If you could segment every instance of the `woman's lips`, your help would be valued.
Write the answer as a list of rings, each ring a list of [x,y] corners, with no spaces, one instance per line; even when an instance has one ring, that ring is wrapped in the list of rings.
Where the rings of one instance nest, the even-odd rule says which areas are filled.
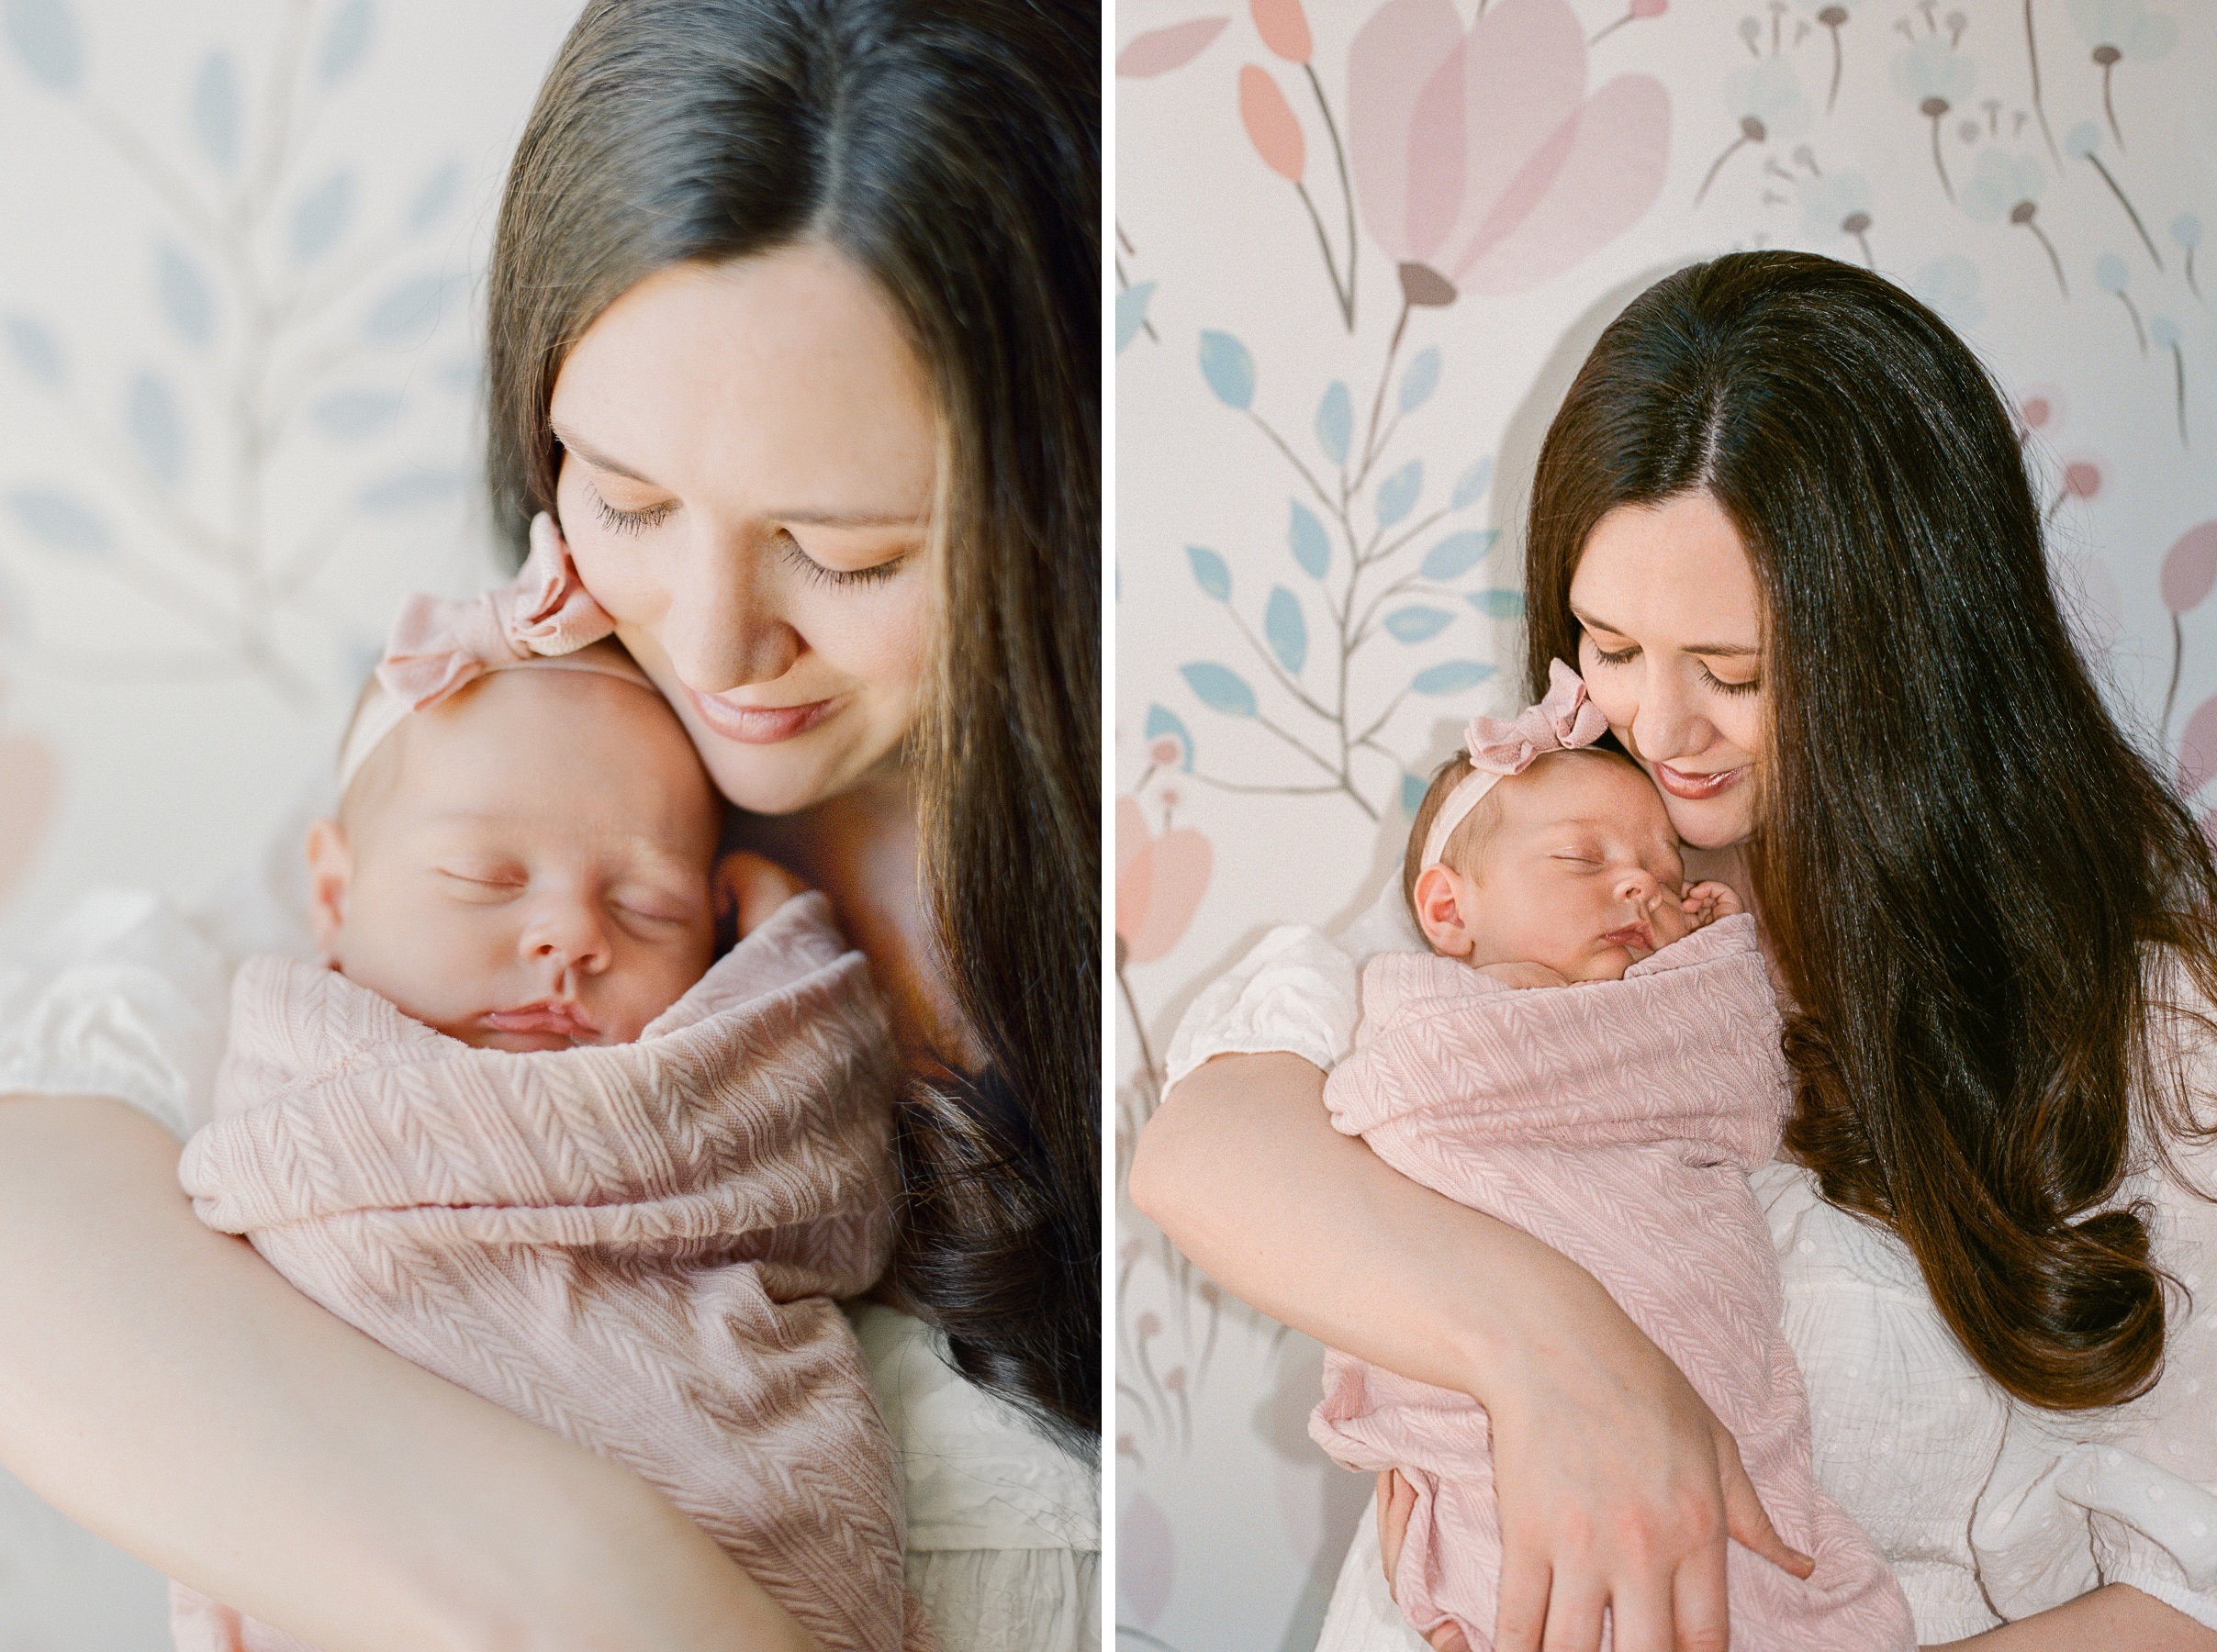
[[[1658,761],[1655,765],[1655,778],[1663,789],[1674,796],[1687,800],[1704,800],[1717,797],[1738,782],[1745,771],[1744,765],[1706,774],[1688,774]]]
[[[750,744],[774,744],[796,737],[823,720],[839,708],[841,698],[834,698],[792,707],[763,708],[735,706],[724,699],[702,694],[688,686],[686,691],[702,721],[715,733],[728,739]]]

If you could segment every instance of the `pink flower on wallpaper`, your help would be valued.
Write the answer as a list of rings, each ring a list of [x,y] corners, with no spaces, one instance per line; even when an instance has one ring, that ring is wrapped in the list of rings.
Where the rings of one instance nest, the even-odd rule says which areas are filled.
[[[39,735],[24,729],[0,733],[0,902],[12,894],[45,841],[60,796],[62,766],[53,746]]]
[[[1136,802],[1129,796],[1118,798],[1115,837],[1116,874],[1115,929],[1124,960],[1136,963],[1150,962],[1166,955],[1186,931],[1208,885],[1214,860],[1208,841],[1200,832],[1188,828],[1153,833]]]
[[[1635,223],[1659,197],[1668,166],[1670,103],[1661,81],[1645,74],[1624,74],[1587,95],[1585,33],[1566,0],[1500,0],[1466,31],[1451,0],[1390,0],[1359,31],[1349,50],[1348,124],[1355,187],[1365,225],[1402,269],[1404,294],[1415,304],[1446,304],[1463,291],[1499,296],[1526,291],[1567,270]]]

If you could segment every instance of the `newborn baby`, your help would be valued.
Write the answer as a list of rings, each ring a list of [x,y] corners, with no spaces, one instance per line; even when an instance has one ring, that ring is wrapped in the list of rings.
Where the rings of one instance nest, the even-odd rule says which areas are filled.
[[[244,1235],[304,1293],[420,1365],[637,1470],[706,1529],[823,1647],[887,1652],[930,1638],[905,1597],[894,1460],[858,1346],[833,1300],[869,1288],[890,1251],[890,1106],[899,1077],[865,962],[840,939],[820,894],[788,899],[716,962],[713,882],[722,806],[677,717],[618,643],[543,519],[522,578],[466,606],[411,601],[348,736],[339,818],[316,824],[308,841],[314,916],[327,966],[267,955],[241,966],[212,1123],[188,1143],[180,1178],[210,1226]],[[296,1639],[174,1586],[176,1644],[191,1652],[290,1652]]]
[[[1727,1556],[1733,1647],[1743,1652],[1886,1652],[1915,1646],[1908,1604],[1872,1543],[1813,1481],[1808,1405],[1781,1329],[1776,1256],[1745,1178],[1775,1155],[1787,1096],[1775,1008],[1752,920],[1722,884],[1684,886],[1678,846],[1659,793],[1634,763],[1592,745],[1607,730],[1574,673],[1554,662],[1549,697],[1510,723],[1474,720],[1465,754],[1442,768],[1416,815],[1404,887],[1433,954],[1385,953],[1365,966],[1356,1051],[1330,1075],[1325,1096],[1335,1123],[1411,1178],[1527,1230],[1586,1268],[1676,1364],[1730,1432],[1782,1537],[1817,1561],[1805,1582],[1735,1545]],[[1476,1652],[1492,1647],[1502,1554],[1485,1412],[1467,1396],[1401,1378],[1333,1352],[1310,1434],[1346,1468],[1400,1470],[1416,1492],[1394,1592],[1419,1633],[1456,1624]]]

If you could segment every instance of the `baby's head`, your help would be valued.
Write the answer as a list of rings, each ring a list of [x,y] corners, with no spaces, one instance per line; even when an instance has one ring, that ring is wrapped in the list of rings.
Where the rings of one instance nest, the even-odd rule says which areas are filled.
[[[316,823],[308,839],[313,911],[319,943],[337,969],[415,1018],[468,1044],[519,1052],[631,1041],[705,973],[714,952],[712,879],[722,805],[679,720],[615,642],[599,641],[556,663],[491,671],[423,709],[406,713],[361,759],[346,786],[338,819]],[[373,687],[355,717],[360,724],[380,691]]]
[[[1448,836],[1437,865],[1424,865],[1424,851],[1441,807],[1474,767],[1461,753],[1437,773],[1413,824],[1404,871],[1404,895],[1434,952],[1478,966],[1516,963],[1543,964],[1572,983],[1621,978],[1629,966],[1685,935],[1693,925],[1681,906],[1684,872],[1677,839],[1655,787],[1633,762],[1616,752],[1591,746],[1540,753],[1521,772],[1499,777]]]

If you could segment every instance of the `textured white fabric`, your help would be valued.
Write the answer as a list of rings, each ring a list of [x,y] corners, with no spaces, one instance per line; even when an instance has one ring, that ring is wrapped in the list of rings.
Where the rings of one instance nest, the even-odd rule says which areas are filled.
[[[1924,1643],[1959,1638],[2057,1605],[2106,1582],[2130,1583],[2217,1630],[2217,1205],[2193,1188],[2217,1189],[2217,1146],[2173,1154],[2179,1178],[2143,1166],[2125,1191],[2148,1206],[2154,1257],[2186,1290],[2171,1302],[2166,1369],[2151,1393],[2123,1407],[2065,1416],[2017,1404],[1978,1369],[1943,1323],[1905,1246],[1890,1233],[1823,1202],[1808,1171],[1775,1163],[1752,1178],[1780,1256],[1787,1334],[1809,1393],[1819,1479],[1877,1542],[1904,1586]],[[1216,1054],[1289,1050],[1328,1068],[1350,1047],[1359,962],[1394,943],[1383,900],[1349,936],[1352,951],[1309,929],[1280,928],[1195,1001],[1173,1040],[1181,1077]],[[1372,1524],[1365,1521],[1342,1573],[1319,1652],[1405,1652],[1420,1645],[1386,1601]],[[2189,1054],[2189,1078],[2203,1104],[2217,1089],[2217,1052],[2200,1045]]]
[[[853,1317],[904,1468],[911,1533],[905,1572],[948,1652],[1082,1652],[1100,1645],[1098,1470],[1046,1441],[1010,1406],[965,1381],[940,1358],[940,1334],[919,1320],[881,1306],[857,1305]],[[0,1093],[101,1094],[127,1100],[183,1138],[207,1122],[238,954],[276,946],[307,953],[297,904],[279,884],[294,856],[271,857],[266,870],[227,890],[223,912],[192,920],[162,899],[136,890],[90,895],[31,950],[0,968]]]

